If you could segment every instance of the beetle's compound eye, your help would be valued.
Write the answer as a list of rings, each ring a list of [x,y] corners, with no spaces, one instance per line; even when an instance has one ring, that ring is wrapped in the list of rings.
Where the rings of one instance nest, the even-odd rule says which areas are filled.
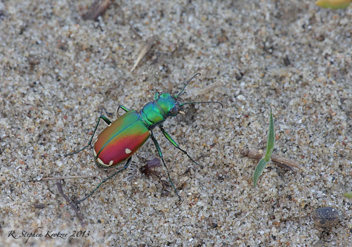
[[[170,108],[169,115],[174,116],[176,116],[179,112],[180,108],[179,110],[179,105],[176,104],[171,110]]]

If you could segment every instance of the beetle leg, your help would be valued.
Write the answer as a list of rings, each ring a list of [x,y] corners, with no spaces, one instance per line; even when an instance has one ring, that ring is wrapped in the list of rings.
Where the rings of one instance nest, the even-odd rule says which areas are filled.
[[[126,169],[130,164],[132,160],[132,157],[130,157],[127,161],[125,166],[121,169],[118,170],[114,173],[100,182],[100,183],[89,195],[82,199],[78,201],[77,200],[77,204],[78,204],[83,201],[90,197],[101,185],[113,177],[117,174]]]
[[[104,120],[106,124],[110,125],[111,123],[111,122],[108,118],[103,115],[100,115],[99,119],[98,120],[92,135],[90,139],[88,144],[81,149],[77,151],[67,154],[63,155],[66,156],[67,156],[75,154],[80,152],[87,148],[87,147],[91,145],[92,141],[98,126],[101,119],[103,119]]]
[[[187,151],[179,147],[179,146],[175,140],[173,140],[173,139],[167,131],[166,133],[166,130],[160,125],[159,127],[162,132],[169,142],[178,149],[188,156],[189,159],[196,164],[202,168],[204,167],[198,163],[192,158],[190,156],[187,152]]]
[[[125,111],[126,112],[130,111],[129,110],[128,108],[122,105],[120,105],[117,110],[116,113],[118,117],[118,113],[119,109],[121,109]]]
[[[157,141],[152,131],[150,131],[151,133],[151,137],[153,141],[159,155],[167,172],[169,180],[173,188],[179,199],[180,201],[181,199],[181,198],[178,193],[170,177],[169,172],[164,160],[162,152],[160,146]]]

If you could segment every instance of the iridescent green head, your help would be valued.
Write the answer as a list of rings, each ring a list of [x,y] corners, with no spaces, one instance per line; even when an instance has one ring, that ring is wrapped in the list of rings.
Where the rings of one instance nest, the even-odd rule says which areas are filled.
[[[180,109],[180,105],[176,98],[167,93],[162,93],[161,95],[157,97],[156,101],[161,108],[163,112],[166,116],[175,116],[179,113]]]

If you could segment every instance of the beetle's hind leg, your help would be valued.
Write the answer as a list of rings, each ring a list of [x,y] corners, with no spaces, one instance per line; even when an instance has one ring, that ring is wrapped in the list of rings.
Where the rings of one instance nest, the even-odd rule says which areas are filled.
[[[90,197],[101,185],[119,173],[127,168],[130,164],[132,160],[132,157],[130,157],[127,161],[124,167],[123,168],[118,170],[114,173],[100,182],[100,184],[88,195],[84,198],[76,202],[78,204],[83,201]]]
[[[87,148],[87,147],[91,145],[92,141],[98,126],[101,119],[103,119],[106,124],[110,125],[112,123],[106,116],[102,115],[101,114],[98,120],[92,135],[87,145],[80,149],[80,150],[72,152],[73,153],[66,154],[63,156],[67,156],[79,153],[80,152]]]
[[[174,185],[172,180],[171,180],[169,172],[164,160],[163,155],[161,151],[160,145],[158,143],[152,131],[151,132],[151,137],[153,141],[155,146],[156,146],[157,151],[162,161],[164,166],[166,169],[168,176],[170,182],[173,188],[179,199],[180,201],[181,199],[181,198],[178,193]]]
[[[187,155],[189,159],[197,165],[201,167],[202,168],[204,167],[198,163],[191,157],[190,156],[187,152],[186,150],[180,148],[176,141],[174,140],[173,139],[168,132],[166,132],[164,128],[160,125],[159,127],[162,132],[169,142],[174,146],[181,151],[186,155]]]

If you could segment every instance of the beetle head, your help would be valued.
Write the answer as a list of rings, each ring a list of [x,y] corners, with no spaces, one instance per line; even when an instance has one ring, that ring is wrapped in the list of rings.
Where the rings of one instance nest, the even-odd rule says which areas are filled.
[[[166,116],[176,116],[179,112],[180,108],[180,104],[179,103],[174,97],[167,93],[162,93],[156,100],[156,101],[159,105]]]

